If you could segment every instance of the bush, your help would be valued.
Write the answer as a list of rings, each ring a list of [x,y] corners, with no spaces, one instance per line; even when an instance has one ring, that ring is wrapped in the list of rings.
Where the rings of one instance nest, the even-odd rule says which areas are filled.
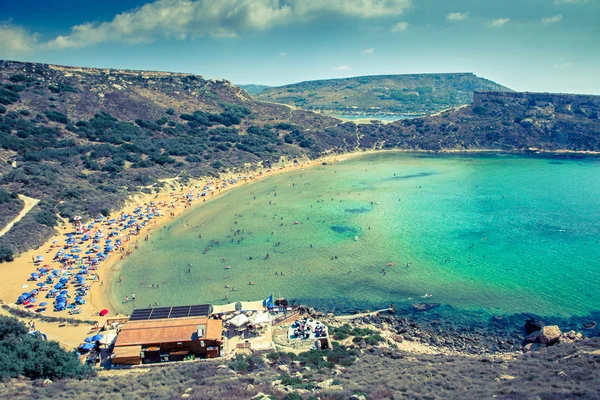
[[[68,119],[67,116],[59,112],[55,111],[46,111],[45,113],[47,118],[52,121],[61,123],[66,124],[68,123]]]
[[[68,352],[61,348],[57,342],[49,342],[28,334],[28,329],[15,318],[11,317],[0,316],[0,378],[15,378],[19,376],[24,376],[30,379],[50,379],[81,378],[93,375],[93,371],[87,366],[81,364],[75,352]]]
[[[58,219],[56,215],[52,212],[45,210],[42,211],[35,215],[35,221],[41,224],[45,225],[49,227],[54,227],[58,224]]]
[[[248,370],[250,366],[245,360],[244,356],[242,355],[238,355],[235,360],[230,363],[229,366],[231,369],[237,372],[248,372]]]
[[[12,248],[7,245],[1,244],[0,245],[0,263],[5,262],[12,262],[14,259],[14,252]]]

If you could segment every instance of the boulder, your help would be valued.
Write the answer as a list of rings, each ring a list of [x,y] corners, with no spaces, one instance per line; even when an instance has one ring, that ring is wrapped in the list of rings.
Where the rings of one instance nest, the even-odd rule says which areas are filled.
[[[541,331],[535,331],[527,336],[524,341],[526,343],[540,343],[541,339],[540,337],[541,335]]]
[[[545,324],[541,321],[537,319],[535,319],[529,318],[525,323],[525,328],[527,335],[537,331],[541,331]]]
[[[505,375],[501,375],[497,378],[495,379],[498,381],[507,381],[514,380],[515,378],[514,376],[503,374]]]
[[[540,335],[540,340],[542,344],[550,345],[556,343],[560,337],[562,333],[560,329],[557,325],[553,325],[549,326],[546,326],[542,328]]]
[[[349,399],[350,400],[366,400],[366,397],[364,395],[360,395],[354,394],[356,395],[352,395]]]
[[[528,352],[532,352],[540,349],[541,348],[541,344],[539,343],[528,343],[523,347],[523,351],[527,353]]]
[[[410,305],[410,307],[413,311],[417,311],[422,312],[430,310],[439,306],[441,305],[438,303],[415,303]]]
[[[280,365],[276,368],[280,371],[284,373],[289,374],[290,372],[289,367],[286,365]]]

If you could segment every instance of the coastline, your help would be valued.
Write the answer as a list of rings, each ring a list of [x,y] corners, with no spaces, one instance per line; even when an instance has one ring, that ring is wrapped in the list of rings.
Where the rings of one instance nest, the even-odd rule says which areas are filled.
[[[297,169],[307,168],[327,162],[336,162],[362,155],[373,153],[375,149],[348,153],[326,155],[322,157],[295,164],[289,161],[284,161],[284,165],[261,173],[262,168],[257,166],[245,173],[248,178],[240,181],[235,185],[213,191],[213,195],[207,197],[205,202],[197,201],[186,207],[183,199],[187,193],[198,185],[202,186],[208,181],[219,183],[234,172],[221,174],[220,178],[202,177],[189,181],[187,185],[177,190],[173,190],[169,185],[157,194],[148,194],[138,193],[129,198],[121,209],[113,211],[108,217],[115,218],[124,213],[129,213],[138,206],[152,202],[163,202],[167,204],[173,202],[175,215],[171,218],[167,212],[161,216],[154,218],[151,226],[146,226],[139,232],[139,237],[152,234],[154,230],[161,227],[170,220],[179,216],[183,212],[217,198],[231,189],[242,185],[251,184],[264,178],[276,175]],[[37,256],[49,254],[56,251],[53,241],[64,241],[66,235],[73,230],[68,223],[56,228],[58,232],[37,248],[25,252],[16,257],[13,262],[0,264],[0,271],[4,278],[4,283],[0,289],[0,301],[6,304],[12,305],[17,297],[25,290],[32,290],[32,282],[27,280],[35,269],[32,259]],[[111,283],[118,274],[122,263],[116,251],[100,264],[97,272],[99,277],[98,282],[92,284],[86,304],[81,306],[82,313],[76,318],[97,320],[101,326],[109,318],[121,315],[117,313],[112,296]],[[70,325],[50,332],[49,338],[64,344],[82,342],[81,329],[73,329]],[[66,311],[48,313],[48,315],[65,319],[71,317]],[[133,241],[125,242],[123,246],[126,250],[136,251],[133,248]],[[103,318],[97,314],[103,309],[109,309],[109,314]],[[163,180],[167,182],[177,182],[177,177]],[[21,287],[28,284],[27,288]]]
[[[237,184],[213,191],[213,195],[206,197],[206,202],[211,201],[233,188],[258,181],[263,178],[294,170],[312,167],[323,163],[338,162],[364,155],[383,153],[395,153],[466,154],[497,153],[521,155],[533,154],[532,152],[518,151],[504,151],[497,149],[449,149],[441,151],[421,151],[398,149],[390,150],[364,150],[347,153],[331,154],[296,164],[290,161],[284,162],[284,166],[260,173],[261,167],[256,166],[245,174],[250,178],[240,180]],[[110,214],[111,219],[117,217],[122,213],[129,213],[137,206],[151,202],[175,203],[174,216],[170,217],[168,213],[154,219],[152,225],[144,227],[140,232],[140,236],[150,235],[170,220],[205,202],[197,200],[188,207],[185,207],[185,195],[197,185],[201,186],[209,180],[219,182],[234,173],[225,173],[219,178],[203,177],[191,181],[184,187],[178,187],[176,191],[169,185],[157,194],[136,194],[126,201],[126,206]],[[12,303],[24,289],[20,286],[26,283],[30,273],[34,270],[32,258],[38,255],[43,255],[55,251],[52,244],[54,240],[64,240],[64,235],[70,232],[69,225],[65,224],[58,229],[61,233],[56,234],[37,249],[28,251],[18,256],[13,262],[0,265],[5,281],[0,291],[0,298],[7,303]],[[98,316],[99,311],[106,308],[110,311],[109,316],[114,316],[119,307],[115,307],[115,300],[112,295],[112,284],[122,267],[122,263],[117,254],[113,253],[100,266],[98,273],[103,284],[97,283],[92,285],[87,302],[82,308],[80,318],[98,320],[101,325],[108,316],[103,318]],[[72,343],[82,339],[80,331],[66,327],[52,332],[50,337],[62,343]],[[600,152],[565,151],[540,152],[536,154],[575,154],[598,155]],[[69,317],[66,311],[48,314],[59,317]],[[132,241],[124,243],[125,249],[134,251]],[[176,178],[170,178],[163,181],[179,185]]]

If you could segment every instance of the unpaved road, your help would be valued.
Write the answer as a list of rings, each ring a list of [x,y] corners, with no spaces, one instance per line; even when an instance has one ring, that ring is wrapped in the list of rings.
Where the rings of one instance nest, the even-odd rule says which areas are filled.
[[[19,198],[24,201],[24,207],[18,215],[3,228],[0,232],[0,237],[2,236],[10,230],[14,224],[22,219],[40,200],[27,197],[23,195],[19,195]]]

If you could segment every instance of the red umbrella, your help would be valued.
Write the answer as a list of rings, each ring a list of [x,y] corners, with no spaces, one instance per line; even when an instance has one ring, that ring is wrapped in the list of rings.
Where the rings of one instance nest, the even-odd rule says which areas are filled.
[[[104,316],[108,314],[110,312],[106,309],[104,309],[100,311],[99,314],[100,316]]]

